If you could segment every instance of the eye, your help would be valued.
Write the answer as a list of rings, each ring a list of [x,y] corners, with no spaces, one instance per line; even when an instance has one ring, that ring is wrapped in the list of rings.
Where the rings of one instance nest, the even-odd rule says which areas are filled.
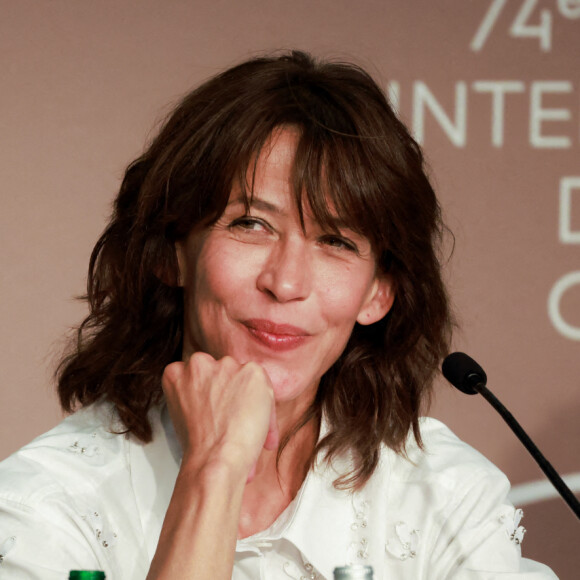
[[[344,237],[337,235],[326,235],[321,237],[319,241],[323,244],[332,248],[339,250],[343,250],[352,252],[358,255],[359,251],[357,245],[350,240]]]
[[[228,227],[231,229],[239,229],[247,231],[262,231],[270,229],[268,225],[263,220],[250,216],[246,215],[233,220]]]

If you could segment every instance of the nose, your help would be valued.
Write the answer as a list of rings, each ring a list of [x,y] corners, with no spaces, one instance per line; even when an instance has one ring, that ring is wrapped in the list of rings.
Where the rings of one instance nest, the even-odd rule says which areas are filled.
[[[272,247],[257,280],[257,286],[259,290],[270,295],[278,302],[287,302],[295,300],[304,300],[310,294],[312,281],[308,251],[305,239],[286,239],[277,241]]]

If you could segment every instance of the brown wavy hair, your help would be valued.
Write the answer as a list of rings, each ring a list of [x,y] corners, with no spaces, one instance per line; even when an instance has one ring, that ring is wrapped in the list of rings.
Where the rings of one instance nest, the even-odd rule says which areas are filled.
[[[377,464],[382,443],[402,454],[410,431],[420,445],[419,416],[427,400],[441,359],[447,354],[452,325],[447,296],[441,276],[439,254],[444,228],[437,199],[427,176],[421,150],[390,107],[384,93],[364,69],[349,63],[318,61],[302,51],[252,59],[213,77],[182,99],[143,155],[129,165],[114,205],[113,216],[91,255],[86,297],[91,311],[78,329],[73,346],[57,369],[59,399],[65,411],[106,399],[115,406],[127,432],[146,443],[153,437],[148,411],[163,401],[160,379],[166,365],[181,358],[184,312],[175,249],[176,241],[184,239],[193,228],[213,225],[225,209],[233,184],[238,182],[249,199],[252,185],[245,183],[262,148],[275,130],[285,126],[296,129],[299,137],[293,168],[293,188],[299,212],[307,203],[320,223],[330,228],[334,222],[329,205],[350,228],[370,239],[379,270],[389,274],[395,283],[396,299],[386,318],[369,326],[356,325],[344,353],[322,378],[315,401],[294,432],[307,422],[326,416],[330,430],[312,454],[322,451],[328,459],[348,450],[354,459],[354,470],[336,480],[340,487],[359,487],[370,477]]]

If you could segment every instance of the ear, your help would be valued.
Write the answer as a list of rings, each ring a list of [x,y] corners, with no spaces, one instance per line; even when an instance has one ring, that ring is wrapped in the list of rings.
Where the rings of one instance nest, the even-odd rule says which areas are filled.
[[[377,275],[374,280],[368,295],[361,309],[357,318],[357,322],[362,325],[370,325],[382,319],[388,313],[392,306],[395,298],[394,283],[390,275]]]

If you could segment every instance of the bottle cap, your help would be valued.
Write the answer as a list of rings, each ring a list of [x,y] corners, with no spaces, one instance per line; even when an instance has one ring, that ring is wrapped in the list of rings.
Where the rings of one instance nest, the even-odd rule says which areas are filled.
[[[101,571],[79,570],[71,570],[69,573],[69,580],[105,580],[105,573]]]
[[[351,565],[349,566],[338,567],[334,569],[334,580],[372,580],[373,576],[373,570],[371,566],[359,565]]]

